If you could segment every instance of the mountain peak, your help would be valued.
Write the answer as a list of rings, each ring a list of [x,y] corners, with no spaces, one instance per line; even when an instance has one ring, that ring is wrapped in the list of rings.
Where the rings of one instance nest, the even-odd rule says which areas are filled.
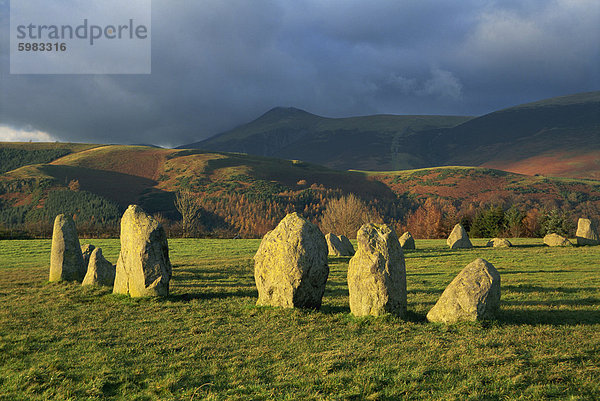
[[[279,106],[271,109],[258,118],[268,117],[272,117],[281,118],[290,117],[303,116],[312,115],[312,114],[304,110],[293,107],[283,107]]]

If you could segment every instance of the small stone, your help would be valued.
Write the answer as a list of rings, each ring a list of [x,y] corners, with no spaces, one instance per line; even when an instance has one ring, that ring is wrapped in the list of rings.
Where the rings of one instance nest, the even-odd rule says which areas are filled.
[[[512,247],[512,243],[508,240],[503,238],[494,238],[490,240],[489,240],[485,247],[498,247],[503,248]]]
[[[581,246],[588,245],[593,246],[600,245],[600,240],[596,226],[592,220],[583,218],[578,219],[578,226],[576,234],[577,244]]]
[[[88,267],[86,275],[81,285],[113,286],[115,278],[116,269],[114,265],[108,261],[103,257],[101,248],[95,248],[90,255]]]
[[[53,232],[51,250],[51,259],[49,277],[49,281],[53,282],[62,280],[69,281],[82,281],[85,275],[86,271],[75,224],[71,216],[60,214],[55,218]]]
[[[413,237],[410,232],[406,231],[399,239],[400,244],[404,251],[405,250],[412,250],[416,249],[415,242],[414,238]]]
[[[498,311],[500,302],[500,275],[492,264],[483,259],[479,258],[467,265],[451,282],[444,291],[437,302],[427,315],[427,319],[432,322],[447,323],[455,323],[459,321],[473,321],[485,319],[492,319]]]
[[[551,247],[565,247],[572,246],[572,243],[566,238],[557,234],[553,233],[546,235],[543,240],[544,244],[545,244]]]
[[[329,255],[334,256],[350,256],[354,255],[354,249],[348,238],[342,235],[338,237],[336,234],[329,233],[324,236],[327,242]]]
[[[451,249],[472,248],[473,246],[464,227],[460,224],[456,224],[447,240],[447,244],[449,245]]]
[[[255,265],[254,276],[259,295],[257,305],[306,308],[320,309],[325,286],[330,271],[327,263],[328,247],[324,236],[317,226],[309,222],[296,213],[290,213],[275,228],[264,236],[257,252],[254,257]]]
[[[348,277],[349,300],[351,312],[356,316],[372,315],[377,316],[387,313],[395,314],[402,317],[406,314],[407,306],[406,272],[403,251],[396,234],[393,229],[385,225],[378,225],[369,223],[362,226],[357,233],[357,239],[358,245],[356,253],[349,263]]]

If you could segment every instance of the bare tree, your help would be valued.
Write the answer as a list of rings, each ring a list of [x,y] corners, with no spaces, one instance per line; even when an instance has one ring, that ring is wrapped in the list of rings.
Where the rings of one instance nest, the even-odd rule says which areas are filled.
[[[175,206],[176,208],[182,216],[182,227],[183,235],[187,237],[192,235],[194,228],[198,221],[201,207],[198,197],[190,191],[179,191],[176,193]]]
[[[377,222],[381,220],[376,212],[368,208],[366,204],[354,195],[350,194],[341,198],[330,200],[327,204],[326,208],[321,218],[320,223],[321,228],[324,233],[330,232],[339,235],[344,235],[350,238],[355,238],[358,230],[364,223],[371,222]]]

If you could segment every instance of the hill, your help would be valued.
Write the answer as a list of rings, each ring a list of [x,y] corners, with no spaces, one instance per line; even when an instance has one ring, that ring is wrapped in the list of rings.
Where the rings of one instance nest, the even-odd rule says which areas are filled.
[[[361,171],[340,171],[296,160],[287,160],[241,154],[192,150],[165,149],[141,146],[105,145],[85,146],[51,162],[26,165],[0,175],[0,224],[10,228],[24,228],[39,235],[48,235],[55,214],[66,212],[75,214],[80,224],[95,232],[117,233],[120,214],[128,204],[137,203],[169,224],[175,235],[179,235],[177,221],[181,218],[174,206],[175,192],[188,191],[197,196],[203,209],[200,235],[232,236],[238,234],[248,237],[260,236],[272,228],[287,212],[298,211],[317,223],[329,200],[350,193],[355,194],[383,219],[403,231],[412,217],[427,201],[434,202],[445,213],[444,222],[435,235],[442,236],[449,225],[464,217],[471,219],[481,210],[490,205],[517,206],[523,211],[559,209],[571,212],[573,218],[580,215],[600,216],[600,181],[529,176],[486,168],[460,167],[441,167],[402,171],[373,172]],[[30,150],[44,149],[47,144],[31,144]],[[11,146],[0,143],[0,149]]]
[[[531,175],[536,174],[580,178],[600,179],[600,92],[590,92],[538,101],[501,110],[476,118],[444,116],[404,116],[382,115],[336,119],[320,117],[295,108],[276,108],[251,122],[203,141],[180,147],[224,151],[230,151],[310,161],[338,169],[376,170],[393,170],[450,165],[482,166]]]
[[[441,131],[435,137],[438,159],[442,164],[485,166],[521,173],[600,179],[600,92],[586,93],[549,99],[502,110],[468,121],[456,127]]]
[[[4,142],[0,144],[0,159],[2,162],[0,165],[0,174],[26,165],[40,163],[46,163],[71,153],[87,149],[99,145],[64,143],[40,143],[18,142]]]
[[[312,216],[320,213],[326,198],[346,193],[356,193],[366,199],[378,199],[390,203],[396,199],[394,193],[382,183],[365,177],[363,173],[338,171],[303,162],[244,155],[188,150],[163,149],[143,146],[98,145],[59,158],[49,163],[26,165],[0,175],[0,223],[8,226],[33,225],[41,221],[47,226],[57,213],[68,212],[114,224],[119,216],[115,209],[123,210],[128,204],[137,203],[149,212],[175,221],[180,217],[174,206],[175,192],[190,191],[200,196],[205,212],[206,230],[221,228],[254,236],[263,234],[288,211],[299,209]],[[110,215],[96,215],[81,202],[89,202],[91,194],[97,202],[104,200],[110,204]],[[70,204],[60,205],[67,197]]]
[[[508,204],[527,205],[534,207],[556,204],[560,206],[575,206],[590,201],[595,202],[600,201],[600,181],[525,175],[494,169],[478,167],[448,166],[392,172],[364,172],[369,176],[384,183],[393,191],[398,194],[407,193],[414,197],[424,200],[428,198],[447,200],[454,203],[477,204]]]
[[[426,161],[420,156],[411,156],[399,146],[399,140],[420,131],[454,126],[467,120],[471,117],[449,116],[409,116],[379,115],[343,118],[328,118],[315,115],[299,109],[277,107],[249,123],[217,135],[206,140],[179,147],[180,148],[197,148],[214,151],[241,152],[256,155],[302,160],[342,170],[351,169],[373,170],[382,169],[399,169],[422,165]]]

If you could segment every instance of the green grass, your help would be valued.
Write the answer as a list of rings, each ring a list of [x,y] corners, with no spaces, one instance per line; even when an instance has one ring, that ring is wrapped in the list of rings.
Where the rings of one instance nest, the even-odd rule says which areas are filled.
[[[90,399],[143,400],[353,399],[536,400],[544,399],[591,400],[600,397],[600,247],[572,248],[549,248],[540,246],[540,240],[513,240],[519,246],[509,249],[483,248],[484,240],[474,240],[477,249],[450,252],[442,240],[417,240],[417,251],[406,251],[409,315],[407,321],[390,316],[356,319],[349,313],[346,277],[348,258],[330,258],[331,271],[321,311],[290,310],[255,306],[257,295],[253,280],[252,258],[260,240],[180,240],[169,240],[174,271],[169,299],[134,299],[112,295],[109,289],[82,287],[72,283],[47,283],[50,241],[0,241],[0,400]],[[446,326],[426,323],[424,317],[454,275],[477,256],[492,261],[502,276],[502,307],[497,321]],[[119,240],[93,240],[113,263],[119,252]]]

